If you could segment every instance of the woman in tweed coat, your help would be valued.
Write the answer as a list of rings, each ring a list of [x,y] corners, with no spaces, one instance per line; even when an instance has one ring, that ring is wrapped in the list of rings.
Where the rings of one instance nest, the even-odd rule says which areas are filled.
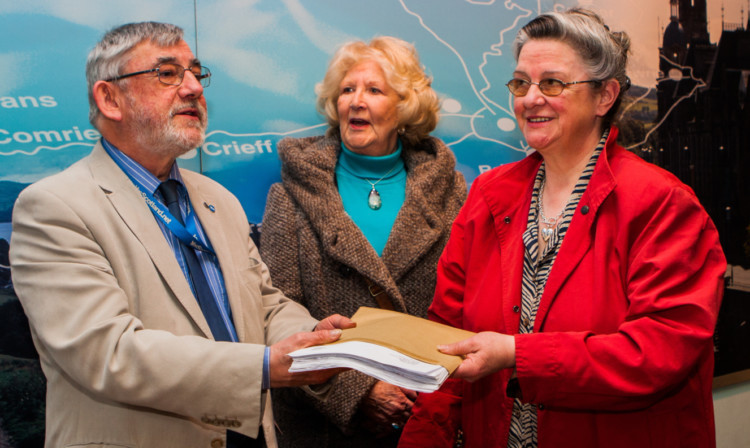
[[[424,318],[434,292],[437,261],[447,241],[451,224],[465,199],[466,187],[463,176],[455,170],[455,157],[442,141],[427,135],[437,126],[438,99],[412,45],[392,37],[380,37],[367,44],[358,41],[344,45],[334,56],[323,81],[318,87],[318,108],[331,125],[325,136],[281,140],[278,151],[282,162],[282,182],[270,187],[261,234],[261,253],[270,270],[274,283],[289,297],[305,305],[313,316],[323,317],[335,312],[350,317],[360,306],[387,307]],[[281,446],[395,446],[417,393],[378,381],[353,370],[337,376],[327,401],[316,401],[295,388],[274,390],[274,408]]]

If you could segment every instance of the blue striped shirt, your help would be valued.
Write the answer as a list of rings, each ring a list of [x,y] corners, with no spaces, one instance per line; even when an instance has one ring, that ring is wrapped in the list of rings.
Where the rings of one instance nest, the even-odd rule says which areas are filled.
[[[239,341],[232,320],[232,316],[225,287],[223,276],[218,259],[214,254],[200,250],[195,251],[214,298],[217,303],[223,320],[228,329],[233,342]],[[158,188],[162,182],[155,176],[136,161],[123,153],[102,137],[102,144],[105,150],[127,174],[138,182],[143,190],[149,192],[163,204],[164,200]],[[186,279],[192,288],[187,264],[180,248],[180,241],[159,218],[155,220],[158,224],[172,251]],[[178,167],[175,162],[171,168],[168,178],[178,181],[179,206],[183,217],[187,216],[191,209],[191,205],[187,191],[183,183]],[[204,231],[200,222],[196,217],[198,237],[205,246],[210,247],[207,236]]]

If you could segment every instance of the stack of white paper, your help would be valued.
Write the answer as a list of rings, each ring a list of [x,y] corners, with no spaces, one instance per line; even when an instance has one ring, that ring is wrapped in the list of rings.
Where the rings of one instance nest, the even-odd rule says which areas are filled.
[[[290,372],[296,372],[335,368],[351,368],[391,384],[420,392],[433,392],[439,388],[448,376],[448,371],[440,365],[427,363],[413,358],[386,347],[370,343],[358,341],[349,341],[340,343],[310,347],[289,353],[293,360]]]

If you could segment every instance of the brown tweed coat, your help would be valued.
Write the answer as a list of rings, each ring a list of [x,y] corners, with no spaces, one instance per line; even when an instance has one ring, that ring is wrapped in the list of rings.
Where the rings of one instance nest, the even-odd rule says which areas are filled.
[[[366,278],[383,288],[391,299],[396,310],[424,317],[433,297],[437,262],[448,239],[451,225],[465,199],[466,185],[463,176],[455,170],[455,157],[441,140],[430,137],[413,146],[404,143],[402,155],[407,172],[405,201],[394,223],[383,253],[380,258],[355,223],[346,214],[336,186],[335,169],[340,151],[340,139],[338,135],[282,140],[277,147],[282,163],[282,182],[272,185],[268,196],[261,234],[261,255],[269,268],[274,285],[291,298],[305,305],[313,316],[320,319],[334,313],[350,316],[361,306],[378,307],[377,303],[369,293]],[[334,381],[332,392],[326,401],[315,401],[296,389],[281,389],[274,392],[275,415],[279,426],[281,446],[335,446],[337,440],[350,446],[384,446],[385,440],[376,440],[358,425],[357,408],[376,380],[354,370],[339,375]],[[324,415],[310,415],[313,408]]]

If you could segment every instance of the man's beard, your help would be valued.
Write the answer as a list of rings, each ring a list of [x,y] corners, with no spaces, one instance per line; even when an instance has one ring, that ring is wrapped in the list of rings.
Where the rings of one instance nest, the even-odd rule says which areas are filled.
[[[176,158],[200,146],[204,142],[208,119],[205,107],[198,100],[190,100],[174,105],[168,113],[161,114],[148,110],[129,98],[130,106],[135,112],[131,125],[137,144],[155,154],[167,157]],[[187,108],[191,108],[197,111],[199,121],[190,121],[181,127],[175,126],[174,117],[177,112]]]

